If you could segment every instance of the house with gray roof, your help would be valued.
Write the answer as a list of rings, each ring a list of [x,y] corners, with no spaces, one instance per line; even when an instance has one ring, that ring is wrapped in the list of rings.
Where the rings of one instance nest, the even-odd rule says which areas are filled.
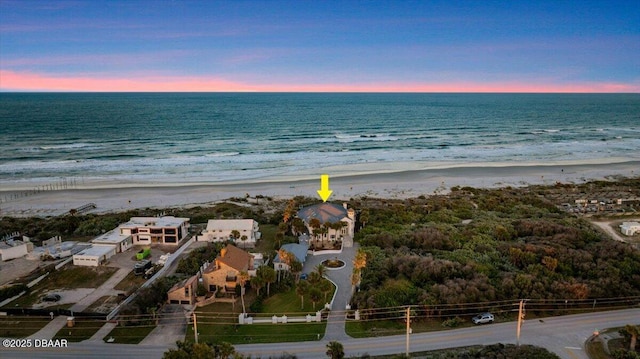
[[[288,243],[281,246],[279,249],[293,254],[296,259],[297,260],[304,265],[308,251],[308,246],[304,244],[292,243]],[[289,265],[283,261],[278,250],[273,262],[274,264],[274,269],[279,270],[289,270]]]
[[[352,245],[352,240],[354,235],[355,223],[355,212],[353,208],[348,208],[347,204],[340,205],[328,202],[321,203],[305,207],[299,210],[297,214],[298,218],[302,219],[307,227],[308,233],[314,234],[314,224],[326,225],[329,227],[323,236],[332,241],[339,240],[343,240],[344,245],[348,246]],[[330,224],[343,223],[342,228],[331,228]]]

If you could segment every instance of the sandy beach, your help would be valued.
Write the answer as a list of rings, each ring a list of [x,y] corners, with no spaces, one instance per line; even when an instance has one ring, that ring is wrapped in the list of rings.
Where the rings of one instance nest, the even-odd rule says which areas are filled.
[[[129,183],[111,183],[98,182],[85,184],[84,188],[61,190],[51,190],[25,195],[23,191],[16,190],[0,191],[0,215],[18,217],[59,215],[88,203],[95,203],[97,208],[93,212],[99,213],[140,208],[162,208],[191,205],[205,205],[230,198],[261,195],[279,198],[286,198],[300,195],[315,197],[319,184],[319,173],[315,179],[274,179],[270,181],[239,183],[201,184]],[[602,180],[618,177],[635,177],[640,171],[640,161],[599,164],[596,163],[510,166],[486,166],[415,169],[393,172],[393,166],[389,166],[388,172],[349,174],[345,170],[327,171],[330,175],[330,187],[334,192],[329,201],[338,201],[363,196],[387,198],[403,198],[446,193],[454,186],[468,186],[482,188],[493,188],[510,186],[519,187],[536,184],[581,183],[592,180]]]

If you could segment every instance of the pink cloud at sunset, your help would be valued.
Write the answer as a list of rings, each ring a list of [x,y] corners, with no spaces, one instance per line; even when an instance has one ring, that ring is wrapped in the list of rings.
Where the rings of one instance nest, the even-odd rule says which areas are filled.
[[[250,84],[215,77],[171,76],[156,76],[144,75],[127,78],[118,78],[75,76],[68,77],[0,70],[0,91],[39,91],[92,92],[524,92],[595,93],[640,92],[640,85],[621,83],[590,83],[586,82],[566,84],[503,82],[481,82],[465,81],[430,83],[400,83],[390,82],[365,84],[333,83],[302,84],[296,83]]]

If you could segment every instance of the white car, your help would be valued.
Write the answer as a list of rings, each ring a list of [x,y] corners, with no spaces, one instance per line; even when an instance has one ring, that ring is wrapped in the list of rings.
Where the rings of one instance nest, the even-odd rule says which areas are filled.
[[[472,318],[472,322],[475,324],[479,324],[492,323],[494,320],[494,315],[490,313],[484,313],[476,316]]]

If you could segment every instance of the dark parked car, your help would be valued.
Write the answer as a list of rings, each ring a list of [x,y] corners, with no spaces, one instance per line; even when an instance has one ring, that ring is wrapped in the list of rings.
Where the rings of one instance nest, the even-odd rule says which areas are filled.
[[[61,298],[62,297],[58,294],[54,294],[48,294],[47,295],[43,297],[43,301],[50,302],[56,302],[60,300]]]

